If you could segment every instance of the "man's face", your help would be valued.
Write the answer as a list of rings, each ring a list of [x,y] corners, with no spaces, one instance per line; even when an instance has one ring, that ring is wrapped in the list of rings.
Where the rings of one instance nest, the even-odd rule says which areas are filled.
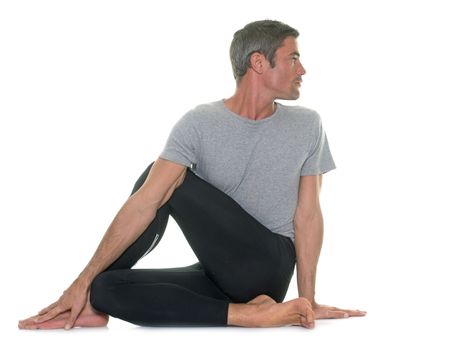
[[[283,41],[282,46],[277,49],[275,56],[275,67],[268,66],[264,76],[264,82],[265,86],[276,99],[290,100],[294,100],[298,98],[300,94],[299,90],[303,76],[306,72],[300,61],[300,55],[298,51],[297,42],[296,38],[290,36]]]

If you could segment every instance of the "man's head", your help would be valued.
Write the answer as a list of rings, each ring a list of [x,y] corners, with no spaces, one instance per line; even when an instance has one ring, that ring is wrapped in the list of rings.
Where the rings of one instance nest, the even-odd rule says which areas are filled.
[[[263,20],[247,24],[244,28],[237,31],[234,35],[230,48],[230,55],[234,76],[238,83],[250,66],[250,61],[251,55],[256,52],[265,55],[273,68],[275,64],[274,60],[276,51],[287,37],[291,36],[295,38],[299,37],[299,32],[295,29],[279,21],[267,20]]]

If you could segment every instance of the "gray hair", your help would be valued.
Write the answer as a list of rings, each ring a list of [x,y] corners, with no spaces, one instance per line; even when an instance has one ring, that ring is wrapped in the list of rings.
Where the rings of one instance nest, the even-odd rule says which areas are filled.
[[[276,65],[274,61],[276,51],[287,37],[292,36],[296,38],[299,36],[299,32],[288,25],[278,21],[267,20],[248,23],[244,28],[237,31],[234,35],[230,48],[230,56],[234,77],[238,83],[246,73],[248,68],[251,67],[250,62],[250,58],[252,54],[257,52],[263,54],[271,64],[272,68]]]

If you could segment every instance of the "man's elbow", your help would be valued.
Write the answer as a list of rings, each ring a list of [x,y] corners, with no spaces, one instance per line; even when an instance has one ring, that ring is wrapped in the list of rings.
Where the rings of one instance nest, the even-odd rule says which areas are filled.
[[[311,210],[307,210],[296,213],[296,214],[293,221],[295,231],[303,231],[306,227],[313,226],[315,223],[323,221],[323,217],[320,208],[315,208]]]

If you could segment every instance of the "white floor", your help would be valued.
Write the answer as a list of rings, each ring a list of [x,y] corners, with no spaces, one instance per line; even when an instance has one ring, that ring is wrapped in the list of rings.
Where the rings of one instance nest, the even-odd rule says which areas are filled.
[[[393,317],[379,310],[371,310],[369,316],[362,319],[332,320],[319,321],[315,329],[309,330],[293,326],[277,328],[253,329],[231,327],[227,328],[141,328],[113,319],[107,328],[97,329],[77,329],[69,331],[17,331],[11,323],[2,327],[2,349],[81,349],[97,345],[112,349],[160,348],[219,349],[240,349],[244,348],[265,349],[301,348],[314,349],[394,349],[418,347],[432,349],[453,349],[455,345],[451,332],[450,319],[435,318],[431,312],[427,322],[424,316],[417,318],[417,314],[405,315],[396,310]]]
[[[419,249],[410,252],[400,262],[390,250],[387,259],[383,259],[381,265],[374,262],[383,255],[369,245],[363,248],[368,254],[359,252],[356,259],[345,259],[336,264],[337,254],[330,258],[323,258],[334,249],[328,240],[326,254],[321,256],[318,300],[323,303],[368,310],[367,317],[338,320],[319,320],[314,330],[293,326],[277,328],[251,329],[234,327],[222,328],[142,328],[112,318],[107,328],[46,331],[20,331],[16,329],[16,322],[54,300],[70,278],[67,270],[77,269],[77,262],[62,262],[60,266],[52,265],[44,255],[40,263],[40,254],[29,245],[25,250],[35,260],[19,265],[13,274],[7,271],[1,289],[1,299],[3,314],[1,318],[1,342],[8,345],[0,346],[4,349],[80,349],[94,344],[114,348],[147,348],[175,346],[199,349],[237,349],[241,346],[253,346],[260,349],[277,349],[301,347],[311,349],[378,349],[423,347],[434,349],[455,349],[455,342],[452,336],[454,303],[453,299],[454,291],[451,279],[444,278],[450,274],[451,266],[438,263],[438,256],[432,256],[433,266],[440,270],[424,280],[418,276],[425,275],[425,265],[419,254],[425,247],[420,245]],[[182,263],[189,263],[193,257],[172,219],[169,223],[167,239],[163,239],[151,255],[143,259],[136,267],[171,265],[169,251],[172,247],[189,260]],[[297,296],[295,275],[288,290],[287,300]],[[406,274],[410,261],[416,265]],[[19,276],[27,276],[26,281]],[[404,244],[398,241],[402,249]]]

